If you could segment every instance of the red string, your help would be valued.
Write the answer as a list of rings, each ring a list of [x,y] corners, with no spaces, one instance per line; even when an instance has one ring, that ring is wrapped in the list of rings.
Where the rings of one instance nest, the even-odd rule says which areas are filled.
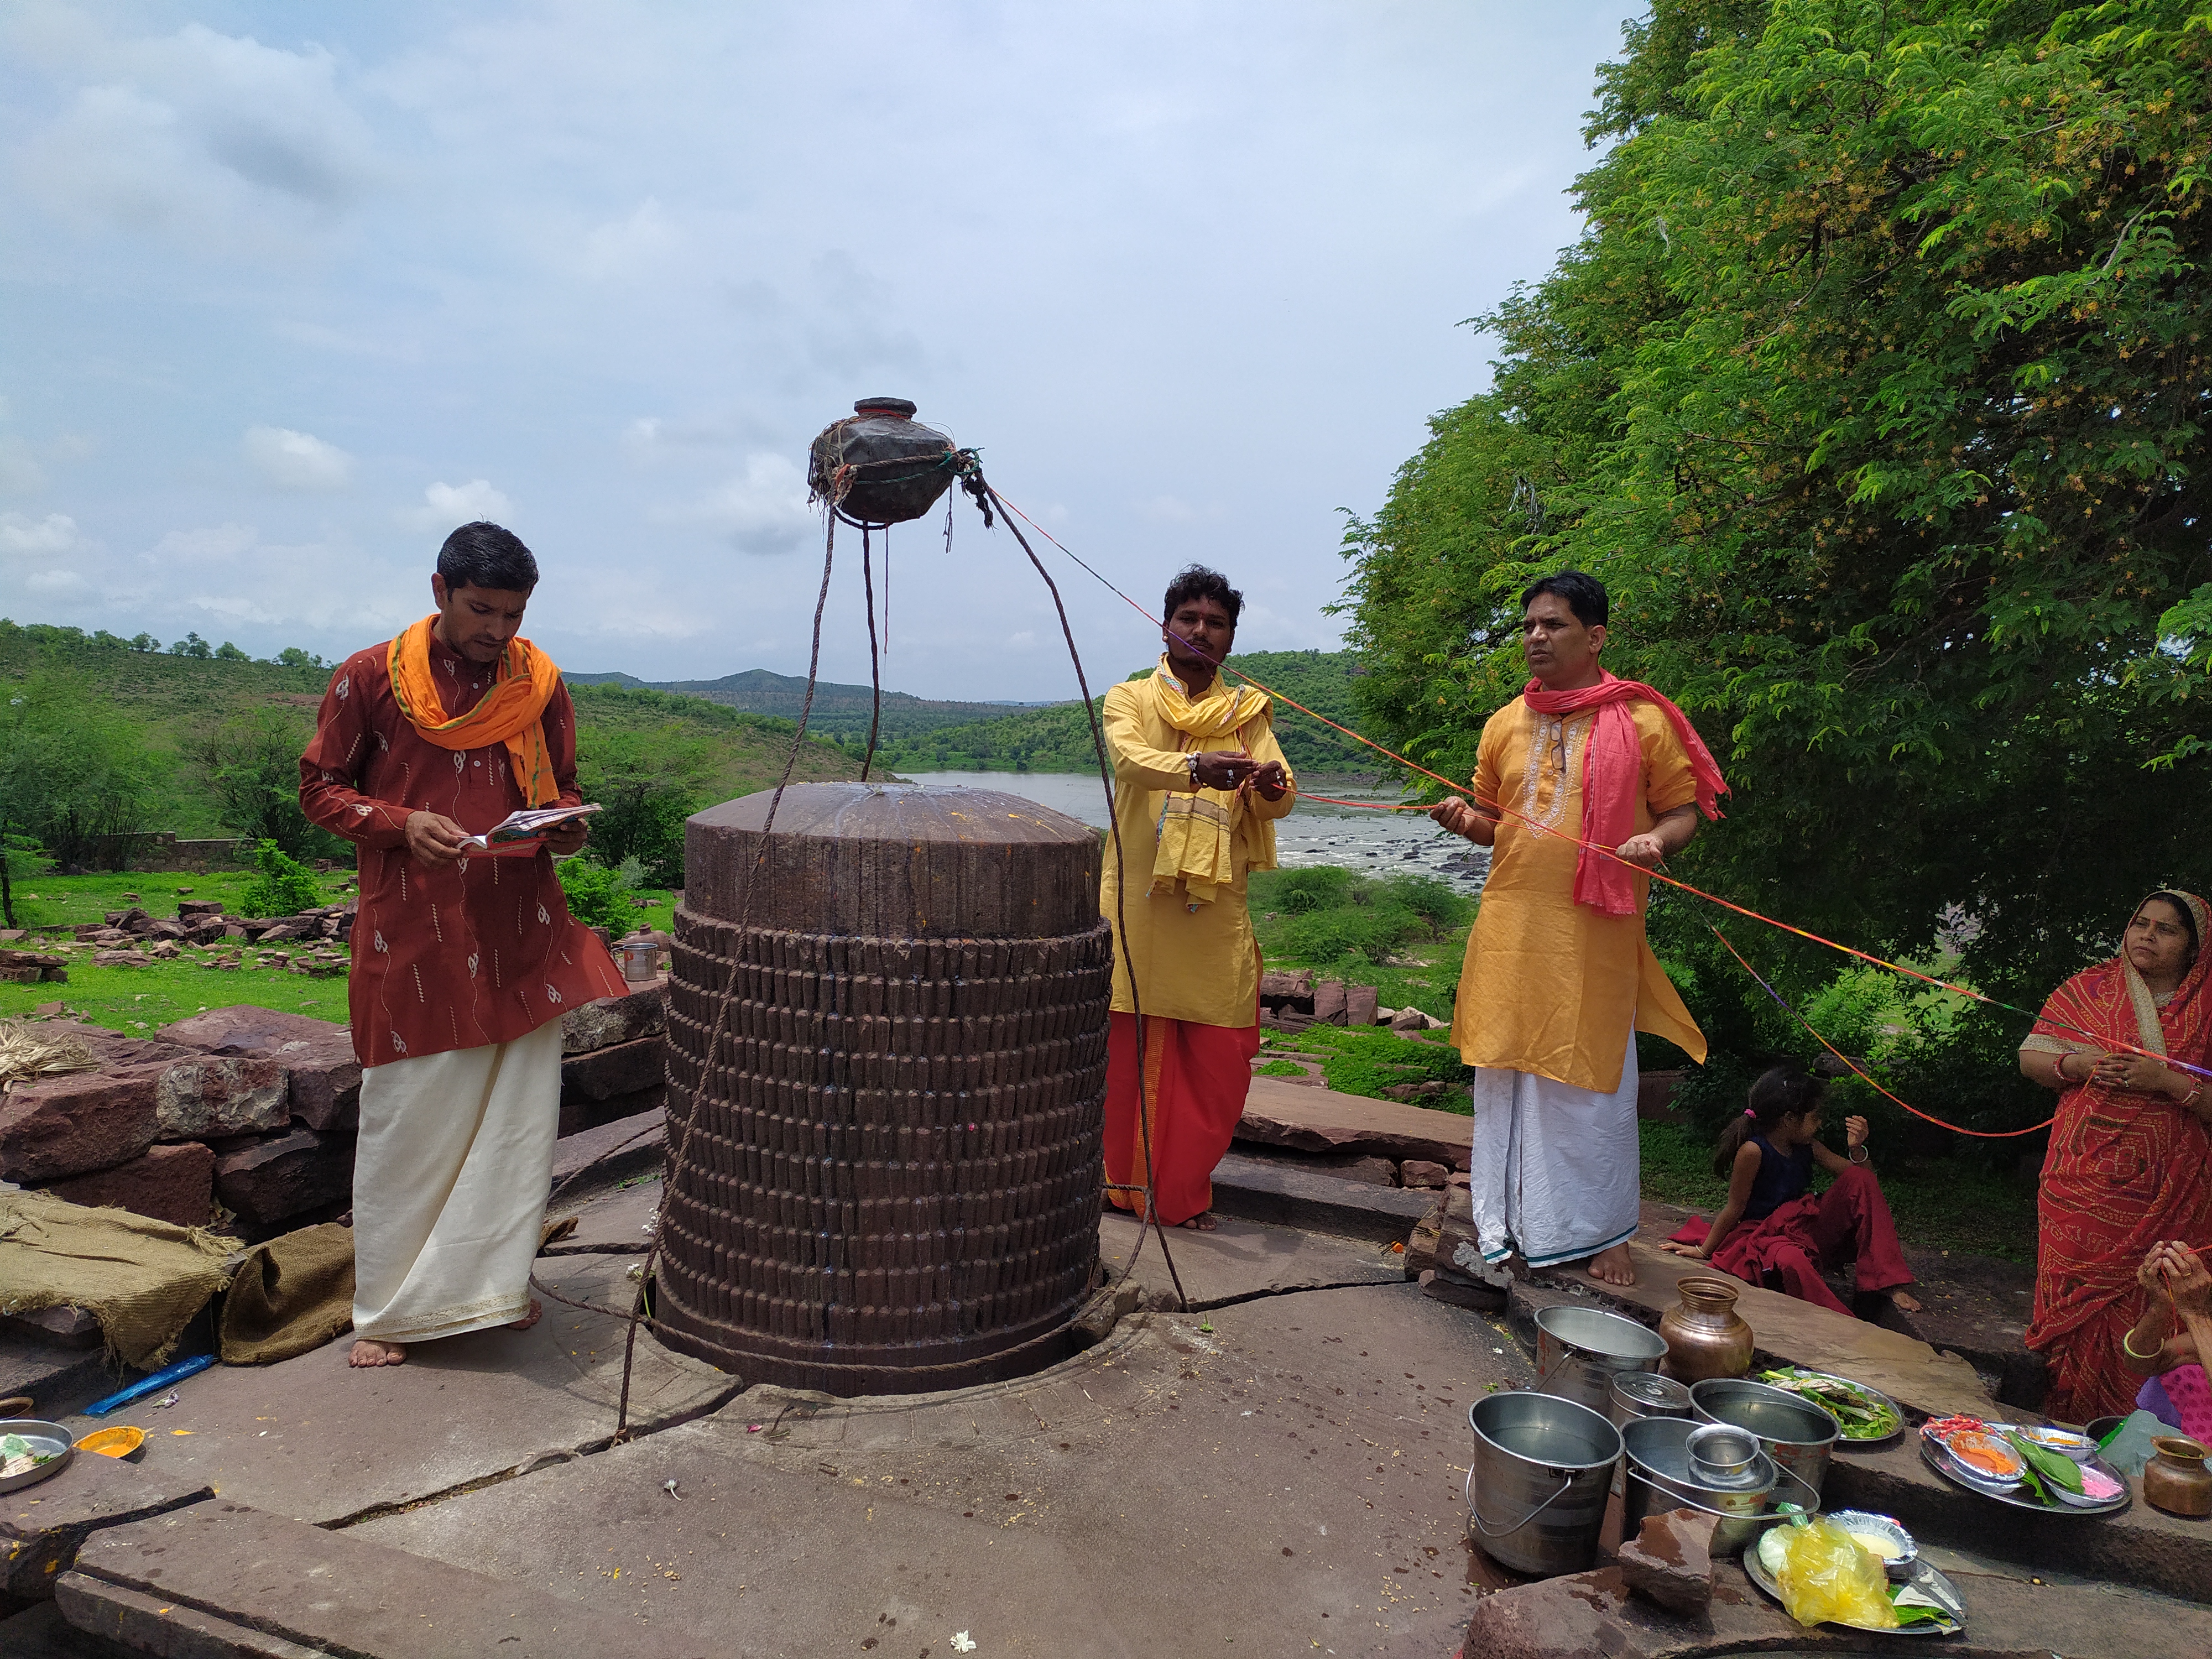
[[[2006,1003],[1972,988],[1888,960],[1769,916],[1709,892],[1658,870],[1636,865],[1611,848],[1593,843],[1565,830],[1547,827],[1501,803],[1483,803],[1469,787],[1434,772],[1314,710],[1238,668],[1216,660],[1167,627],[1036,521],[994,489],[993,494],[1006,510],[1017,515],[1149,622],[1224,672],[1232,673],[1249,684],[1406,768],[1471,799],[1479,809],[1515,817],[1538,836],[1554,836],[1733,913],[1845,955],[2000,1010],[2042,1022],[2108,1049],[2149,1058],[2195,1076],[2212,1080],[2212,1068],[2183,1061]],[[1385,810],[1430,810],[1418,805]],[[1335,805],[1362,805],[1371,804],[1332,801]]]

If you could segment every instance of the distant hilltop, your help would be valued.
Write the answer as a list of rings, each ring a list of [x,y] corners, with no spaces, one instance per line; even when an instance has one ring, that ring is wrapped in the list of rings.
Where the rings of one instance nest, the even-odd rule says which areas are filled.
[[[743,711],[796,720],[805,697],[805,679],[757,668],[710,680],[648,682],[625,673],[563,673],[570,684],[611,684],[696,697]],[[883,738],[908,737],[944,727],[992,720],[1020,711],[1057,706],[1051,704],[930,700],[885,689],[882,695]],[[825,737],[856,738],[865,744],[872,715],[872,691],[868,686],[817,681],[809,718],[809,732]]]

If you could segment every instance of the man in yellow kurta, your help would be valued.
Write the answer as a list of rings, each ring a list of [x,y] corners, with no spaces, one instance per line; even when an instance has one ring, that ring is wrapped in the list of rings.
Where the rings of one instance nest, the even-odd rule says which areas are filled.
[[[1609,605],[1602,585],[1574,570],[1536,581],[1524,592],[1523,652],[1534,677],[1522,694],[1486,721],[1480,744],[1474,804],[1454,799],[1431,815],[1445,828],[1494,849],[1459,984],[1451,1037],[1474,1068],[1472,1198],[1478,1244],[1492,1267],[1517,1253],[1533,1267],[1587,1259],[1592,1277],[1617,1285],[1634,1282],[1626,1243],[1638,1225],[1636,1030],[1663,1036],[1702,1063],[1705,1041],[1648,945],[1644,921],[1650,867],[1693,837],[1699,810],[1714,817],[1725,784],[1701,740],[1675,705],[1647,686],[1618,679],[1599,666]],[[1611,858],[1566,837],[1613,849]]]
[[[1164,599],[1165,652],[1152,675],[1112,686],[1103,697],[1103,727],[1115,774],[1115,834],[1105,850],[1101,912],[1118,933],[1109,1056],[1105,1164],[1109,1199],[1121,1209],[1140,1208],[1149,1160],[1155,1208],[1162,1224],[1212,1231],[1210,1175],[1229,1145],[1249,1091],[1250,1059],[1257,1051],[1260,959],[1246,900],[1248,871],[1275,867],[1273,821],[1293,810],[1295,785],[1273,732],[1269,699],[1252,688],[1225,686],[1217,669],[1231,650],[1243,596],[1218,573],[1194,565],[1177,575]]]

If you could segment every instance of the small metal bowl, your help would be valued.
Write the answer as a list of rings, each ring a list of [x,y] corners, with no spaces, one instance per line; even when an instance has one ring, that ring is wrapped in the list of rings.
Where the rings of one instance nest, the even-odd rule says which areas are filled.
[[[2069,1458],[2078,1463],[2087,1462],[2097,1455],[2098,1443],[2087,1434],[2056,1427],[2024,1426],[2017,1431],[2021,1438]]]
[[[1893,1517],[1870,1512],[1853,1510],[1829,1511],[1824,1518],[1859,1538],[1878,1537],[1892,1543],[1903,1552],[1894,1559],[1883,1558],[1886,1573],[1892,1581],[1903,1582],[1911,1577],[1917,1560],[1917,1547],[1910,1533]]]

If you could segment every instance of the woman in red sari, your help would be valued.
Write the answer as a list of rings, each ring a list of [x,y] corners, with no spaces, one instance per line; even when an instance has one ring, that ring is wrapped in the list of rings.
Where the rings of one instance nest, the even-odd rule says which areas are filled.
[[[2053,1379],[2045,1412],[2077,1423],[2132,1410],[2139,1381],[2124,1365],[2118,1345],[2136,1319],[2136,1270],[2153,1246],[2169,1240],[2200,1249],[2212,1245],[2212,1098],[2203,1079],[2150,1055],[2204,1067],[2212,1050],[2212,911],[2195,895],[2160,890],[2139,905],[2124,934],[2120,956],[2068,979],[2051,997],[2020,1054],[2022,1073],[2061,1092],[2039,1193],[2039,1249],[2034,1312],[2026,1346],[2046,1357]]]

